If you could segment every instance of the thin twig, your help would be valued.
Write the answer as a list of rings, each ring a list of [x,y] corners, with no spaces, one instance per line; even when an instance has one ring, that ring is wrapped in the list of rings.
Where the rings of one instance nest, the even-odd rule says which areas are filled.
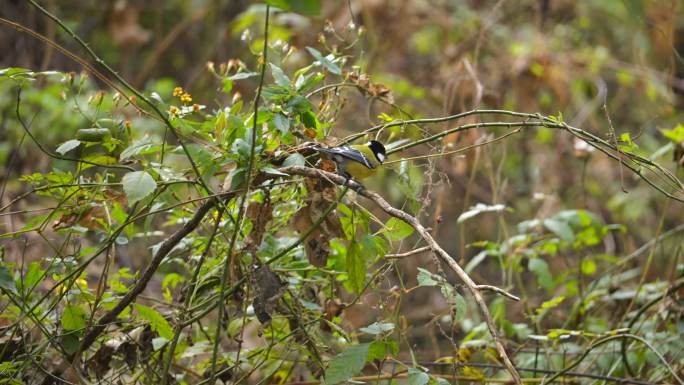
[[[250,151],[245,182],[245,192],[240,202],[232,236],[228,248],[222,273],[219,298],[219,306],[223,306],[226,293],[229,267],[232,260],[233,252],[241,226],[247,201],[249,197],[249,191],[252,183],[253,175],[253,169],[255,162],[255,154],[258,124],[258,111],[265,75],[265,71],[267,64],[268,42],[268,37],[270,5],[267,5],[265,10],[264,35],[264,45],[261,60],[261,70],[259,83],[253,103],[253,120],[251,138]],[[216,368],[218,355],[218,351],[224,311],[219,311],[216,326],[211,361],[211,371],[210,382],[213,382],[216,377]]]
[[[386,254],[385,257],[387,259],[399,259],[411,256],[432,250],[430,246],[424,246],[404,253],[394,254]]]

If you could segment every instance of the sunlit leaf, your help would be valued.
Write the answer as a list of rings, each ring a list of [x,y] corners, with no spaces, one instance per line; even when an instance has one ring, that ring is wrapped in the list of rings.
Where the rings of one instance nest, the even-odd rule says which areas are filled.
[[[130,205],[143,199],[155,191],[157,186],[155,180],[145,171],[128,172],[122,179],[123,188]]]
[[[308,15],[314,16],[320,14],[320,0],[265,0],[266,3],[273,6],[285,11],[290,11],[303,14]]]
[[[140,304],[133,304],[133,306],[138,313],[142,318],[148,322],[152,330],[157,332],[160,336],[166,338],[167,340],[171,340],[174,334],[173,330],[168,321],[158,312],[154,309]]]
[[[385,228],[382,234],[389,240],[393,241],[401,240],[411,235],[414,231],[413,227],[398,218],[392,217],[385,224],[386,230]]]
[[[73,330],[79,330],[85,328],[86,324],[86,313],[84,309],[78,305],[67,305],[64,309],[60,321],[63,329],[68,331]]]
[[[62,155],[64,155],[70,151],[78,147],[81,143],[82,142],[76,139],[72,139],[63,143],[59,146],[57,147],[56,152]]]
[[[322,56],[320,52],[315,49],[311,47],[305,47],[309,52],[317,61],[321,65],[325,68],[330,72],[337,75],[341,75],[341,71],[340,67],[335,64],[332,60],[327,57]]]

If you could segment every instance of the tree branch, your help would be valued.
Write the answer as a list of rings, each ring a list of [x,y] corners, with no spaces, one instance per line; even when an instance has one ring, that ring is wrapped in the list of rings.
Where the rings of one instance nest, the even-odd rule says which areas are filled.
[[[479,287],[451,256],[443,249],[439,245],[418,220],[409,214],[393,207],[382,197],[378,194],[366,189],[363,185],[336,174],[313,168],[298,166],[291,166],[279,169],[281,171],[290,174],[328,180],[339,185],[347,186],[372,201],[388,214],[401,220],[413,227],[415,231],[419,234],[437,256],[452,269],[467,288],[477,304],[491,334],[498,352],[512,378],[514,383],[518,385],[522,384],[521,378],[506,352],[497,332],[497,328],[490,314],[486,303],[483,298]],[[496,292],[505,292],[502,288]],[[509,294],[508,298],[515,297]]]
[[[100,318],[83,339],[75,356],[88,349],[105,329],[107,325],[116,320],[119,314],[129,305],[143,292],[156,271],[163,260],[174,247],[191,232],[198,227],[205,216],[218,202],[218,198],[212,198],[203,203],[196,211],[192,218],[173,234],[163,242],[143,273],[134,286],[113,308]],[[225,199],[231,199],[234,194],[225,197]]]

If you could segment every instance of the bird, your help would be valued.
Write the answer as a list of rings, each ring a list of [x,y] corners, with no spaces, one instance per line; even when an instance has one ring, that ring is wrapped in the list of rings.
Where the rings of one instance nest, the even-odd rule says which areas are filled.
[[[315,145],[311,147],[315,151],[329,155],[332,160],[336,163],[338,173],[347,178],[353,179],[357,181],[373,175],[382,164],[386,158],[386,151],[383,144],[375,140],[372,140],[364,144],[358,145],[348,145],[326,148]]]

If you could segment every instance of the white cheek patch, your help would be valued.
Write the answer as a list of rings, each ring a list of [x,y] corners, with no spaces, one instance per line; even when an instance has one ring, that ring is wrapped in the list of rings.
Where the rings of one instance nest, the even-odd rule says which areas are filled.
[[[384,162],[385,158],[385,155],[381,153],[377,153],[376,155],[378,159],[381,163]]]

